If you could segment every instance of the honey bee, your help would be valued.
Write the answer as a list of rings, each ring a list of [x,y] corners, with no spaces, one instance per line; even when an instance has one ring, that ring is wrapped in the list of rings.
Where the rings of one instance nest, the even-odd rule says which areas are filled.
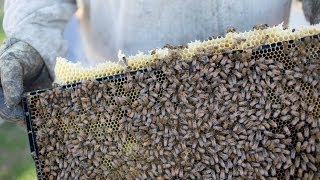
[[[247,40],[247,39],[239,37],[238,37],[234,38],[233,42],[234,40],[232,47],[236,47],[242,44],[243,42],[244,44]]]
[[[291,134],[291,133],[288,127],[286,126],[285,125],[283,129],[286,134],[290,136]]]
[[[269,35],[265,35],[261,41],[260,42],[261,44],[265,44],[269,42],[268,41],[270,37]]]
[[[309,162],[308,161],[307,166],[315,172],[317,172],[319,168],[318,166],[318,168],[313,164],[315,163]]]
[[[304,134],[305,138],[309,138],[310,132],[309,133],[309,128],[307,127],[305,127],[303,133],[304,131]]]
[[[269,26],[266,24],[255,24],[257,25],[253,26],[253,29],[256,30],[263,30],[268,28]]]
[[[236,32],[236,28],[232,27],[227,28],[227,31],[225,32],[230,33],[235,33]]]

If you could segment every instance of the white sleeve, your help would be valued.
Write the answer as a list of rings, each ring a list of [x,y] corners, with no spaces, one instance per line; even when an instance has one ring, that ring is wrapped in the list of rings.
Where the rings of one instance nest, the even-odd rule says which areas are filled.
[[[42,57],[49,70],[51,76],[54,78],[54,70],[56,56],[65,56],[67,51],[67,42],[63,38],[63,33],[65,26],[76,10],[76,5],[75,0],[6,0],[4,7],[4,16],[3,27],[6,34],[7,38],[15,38],[23,41],[29,44],[37,50]]]

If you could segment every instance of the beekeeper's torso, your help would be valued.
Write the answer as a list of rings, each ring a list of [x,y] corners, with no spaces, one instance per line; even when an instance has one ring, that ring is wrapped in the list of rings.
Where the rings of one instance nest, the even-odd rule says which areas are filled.
[[[227,27],[232,26],[237,27],[238,31],[251,29],[253,25],[259,23],[278,24],[285,21],[284,8],[289,1],[267,0],[258,1],[254,0],[230,0],[226,1],[222,0],[202,0],[200,1],[192,0],[95,0],[88,2],[84,2],[83,6],[84,12],[80,13],[84,37],[83,43],[89,59],[116,59],[118,50],[122,50],[126,55],[133,55],[140,51],[144,52],[161,47],[168,43],[175,45],[189,42],[195,40],[202,40],[214,35],[222,34]]]

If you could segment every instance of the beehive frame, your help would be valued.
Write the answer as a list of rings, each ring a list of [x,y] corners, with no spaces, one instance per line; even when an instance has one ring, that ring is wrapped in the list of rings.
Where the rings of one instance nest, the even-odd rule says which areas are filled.
[[[212,165],[207,167],[205,163],[201,161],[192,162],[197,166],[199,172],[189,169],[190,174],[181,174],[182,169],[178,170],[167,164],[169,172],[165,171],[165,162],[163,165],[163,173],[155,174],[149,174],[145,171],[141,170],[145,167],[137,162],[144,160],[149,163],[153,161],[147,158],[149,157],[138,158],[142,155],[138,153],[142,149],[150,146],[155,149],[155,145],[146,140],[144,136],[140,136],[138,132],[129,138],[130,132],[127,127],[120,124],[127,120],[121,120],[125,117],[135,118],[131,116],[129,107],[129,112],[122,113],[120,118],[115,119],[121,123],[117,124],[105,125],[104,128],[107,134],[121,129],[120,135],[123,131],[128,140],[120,141],[125,143],[117,151],[120,155],[129,159],[133,158],[136,163],[137,169],[122,165],[129,168],[125,173],[121,173],[127,169],[116,168],[112,169],[117,163],[107,159],[101,160],[96,167],[97,169],[101,163],[107,166],[101,170],[88,170],[93,174],[100,175],[100,177],[117,178],[133,178],[137,176],[143,178],[147,177],[152,178],[156,177],[165,178],[202,178],[206,179],[215,178],[242,178],[249,177],[253,178],[272,177],[281,179],[290,178],[300,178],[307,177],[316,179],[319,178],[319,171],[320,155],[315,148],[315,143],[309,146],[301,144],[301,139],[305,134],[313,137],[315,142],[319,144],[319,138],[320,134],[315,130],[319,130],[320,100],[317,95],[319,92],[319,85],[317,77],[312,76],[312,73],[318,73],[318,68],[303,79],[302,74],[291,74],[297,63],[304,63],[304,66],[309,66],[311,61],[316,64],[320,56],[319,34],[308,36],[299,39],[291,40],[262,45],[255,48],[247,59],[256,63],[252,71],[258,71],[266,67],[262,64],[269,64],[280,67],[284,79],[288,78],[292,81],[295,77],[302,82],[285,82],[288,86],[279,89],[275,87],[272,90],[272,83],[267,85],[270,89],[263,90],[265,98],[260,101],[270,102],[271,108],[277,109],[276,105],[283,104],[291,108],[289,110],[283,107],[269,114],[267,110],[264,118],[269,120],[263,133],[261,128],[264,124],[252,124],[248,123],[249,131],[253,131],[258,129],[259,136],[269,136],[274,138],[274,141],[281,139],[281,143],[280,147],[269,147],[273,145],[265,146],[276,151],[273,153],[277,154],[280,149],[286,151],[278,157],[285,159],[288,154],[301,159],[304,163],[306,170],[294,169],[292,170],[287,163],[280,164],[279,168],[266,166],[266,171],[261,170],[257,164],[257,171],[241,174],[241,170],[237,172],[240,169],[232,169],[228,172]],[[156,86],[157,82],[161,84],[168,81],[168,74],[156,65],[145,70],[135,71],[118,75],[99,78],[95,81],[90,82],[74,83],[52,89],[28,93],[23,100],[26,114],[26,119],[30,144],[32,154],[35,160],[39,179],[45,179],[56,178],[64,170],[63,166],[59,169],[56,161],[54,165],[58,167],[55,171],[56,175],[49,174],[44,172],[45,165],[43,153],[39,153],[43,147],[38,148],[38,143],[42,143],[37,137],[41,126],[46,126],[46,123],[38,125],[38,118],[41,114],[37,114],[36,109],[39,104],[43,103],[39,98],[41,94],[45,94],[51,91],[60,90],[69,95],[63,96],[65,98],[70,98],[71,93],[77,91],[74,89],[81,89],[84,84],[86,88],[90,84],[98,88],[100,84],[108,84],[107,87],[111,84],[122,87],[129,81],[138,84],[140,80],[148,79],[150,86]],[[244,50],[235,50],[221,53],[223,54],[211,54],[207,52],[199,52],[199,55],[195,56],[195,60],[188,62],[190,65],[201,66],[210,62],[216,64],[217,69],[229,63],[223,58],[236,60],[239,64],[244,63],[238,56],[247,52]],[[145,98],[139,93],[131,89],[111,93],[119,93],[118,97],[110,106],[118,105],[119,107],[128,105],[121,100],[123,94],[132,93],[126,101],[131,103],[131,109],[136,101],[139,105],[139,99]],[[303,106],[310,106],[308,113],[304,115],[304,120],[293,123],[297,119],[289,119],[285,112],[291,110],[293,114],[299,112],[298,108],[306,108]],[[308,51],[305,59],[297,59],[293,60],[291,53],[298,51],[301,44],[307,44],[308,48],[304,48]],[[301,92],[299,95],[304,98],[299,106],[295,107],[296,100],[290,100],[290,98],[300,98],[288,96],[296,92]],[[218,159],[218,164],[228,164],[229,160],[225,158],[226,153],[222,153],[217,157],[212,156],[211,159]],[[247,102],[249,106],[254,106],[260,103],[253,98],[248,97]],[[228,127],[228,121],[219,125],[211,132],[216,132],[223,128]],[[216,133],[217,142],[223,143],[224,136],[228,135]],[[217,98],[225,91],[223,87],[218,85]],[[161,97],[167,91],[163,89],[153,96]],[[84,129],[88,128],[88,132],[92,132],[97,131],[97,129],[84,125]],[[176,54],[171,54],[169,58],[185,59]],[[44,123],[52,118],[51,115],[44,115]],[[70,127],[60,127],[64,133],[68,133]],[[258,161],[258,157],[247,156],[252,161]],[[195,151],[190,147],[190,154],[194,153],[196,157],[199,152]],[[52,122],[50,126],[57,127],[53,129],[59,130],[58,125]],[[82,128],[76,129],[70,129],[81,134]],[[261,142],[263,144],[253,145],[259,148],[266,145]],[[239,126],[235,125],[233,131],[238,131]],[[114,135],[116,137],[111,137],[111,141],[115,139],[122,139]],[[175,103],[181,103],[185,100],[182,98]],[[183,65],[184,63],[181,59],[177,65]],[[161,103],[161,99],[157,99],[154,103]],[[149,132],[144,125],[142,131]],[[263,112],[253,112],[252,110],[252,114],[259,114]],[[303,150],[292,150],[302,147]],[[108,119],[102,121],[108,124]],[[152,164],[148,167],[152,169],[154,168]],[[208,150],[203,150],[205,155]],[[65,143],[61,141],[61,147]],[[69,176],[72,176],[72,172],[69,172]],[[200,73],[199,69],[194,71]],[[221,119],[226,117],[215,117]],[[214,60],[215,56],[219,61]],[[249,86],[243,89],[252,88]],[[143,75],[143,79],[138,78]],[[241,123],[241,119],[236,119]],[[234,143],[231,139],[229,143]],[[101,89],[106,88],[102,85]],[[149,121],[144,123],[151,124]],[[102,171],[109,172],[104,174]],[[173,120],[177,117],[171,117]],[[281,149],[282,145],[286,147]],[[143,147],[140,150],[139,145]],[[281,97],[281,93],[285,95]],[[295,161],[295,157],[291,161]],[[248,112],[251,113],[251,108]],[[143,110],[140,111],[143,115]],[[293,155],[293,152],[298,153]]]

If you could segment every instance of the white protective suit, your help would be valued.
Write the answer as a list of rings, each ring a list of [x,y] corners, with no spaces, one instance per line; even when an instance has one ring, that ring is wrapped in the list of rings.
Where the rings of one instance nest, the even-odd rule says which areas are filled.
[[[231,26],[235,27],[240,31],[251,29],[255,24],[262,23],[273,25],[283,22],[287,22],[290,8],[291,0],[216,0],[203,0],[199,1],[193,0],[129,0],[104,0],[78,1],[78,3],[72,0],[8,0],[5,4],[5,8],[4,29],[8,37],[13,37],[26,42],[35,48],[41,55],[50,71],[51,76],[54,77],[53,69],[56,57],[59,56],[65,57],[67,52],[68,43],[64,40],[63,32],[67,23],[75,12],[77,8],[76,3],[81,11],[80,23],[82,28],[81,32],[83,38],[81,39],[86,57],[80,57],[84,55],[82,51],[78,50],[79,56],[73,57],[81,60],[98,61],[115,59],[120,48],[126,55],[131,55],[141,51],[146,51],[163,46],[168,43],[173,45],[185,43],[195,40],[202,40],[214,35],[220,35],[224,32],[226,28]]]

